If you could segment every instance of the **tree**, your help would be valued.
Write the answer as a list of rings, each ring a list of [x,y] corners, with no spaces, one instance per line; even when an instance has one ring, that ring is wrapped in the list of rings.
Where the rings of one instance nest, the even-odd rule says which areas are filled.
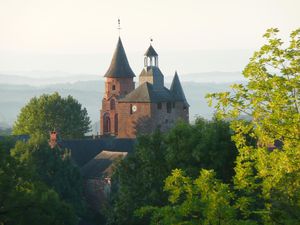
[[[211,169],[215,170],[217,177],[228,183],[232,181],[234,162],[237,154],[237,150],[234,144],[231,140],[231,136],[232,132],[229,127],[229,123],[214,118],[212,121],[207,121],[201,118],[196,119],[194,126],[183,122],[179,123],[166,134],[165,142],[167,147],[166,160],[171,169],[179,168],[185,171],[190,176],[194,178],[198,176],[200,168]]]
[[[83,192],[83,181],[79,170],[72,162],[70,152],[67,150],[56,147],[52,149],[49,146],[46,138],[34,136],[27,142],[17,142],[15,146],[11,150],[11,155],[22,164],[28,170],[34,170],[35,178],[55,191],[61,199],[73,207],[78,215],[82,215],[84,213]]]
[[[168,177],[165,182],[164,190],[169,193],[169,205],[160,208],[158,207],[143,207],[136,212],[137,215],[143,217],[149,214],[151,215],[151,224],[171,225],[176,224],[185,224],[189,225],[204,224],[218,225],[237,224],[256,224],[249,221],[238,221],[236,218],[236,210],[233,204],[234,194],[230,189],[229,185],[223,183],[219,180],[215,178],[215,171],[202,169],[199,176],[194,180],[186,176],[182,170],[176,169],[172,171],[172,175]]]
[[[11,139],[5,139],[0,142],[0,225],[33,225],[44,224],[46,225],[77,224],[78,220],[71,205],[62,200],[56,192],[39,179],[33,166],[25,163],[14,157],[10,153],[15,144],[15,141]],[[27,156],[22,155],[21,159],[25,160]]]
[[[112,202],[112,207],[107,210],[108,224],[119,224],[117,225],[126,224],[148,224],[147,220],[139,219],[134,217],[134,211],[140,207],[149,204],[157,205],[161,206],[164,201],[166,201],[166,196],[163,191],[163,182],[169,172],[166,166],[165,156],[164,158],[165,150],[165,146],[163,142],[163,136],[158,130],[152,135],[140,136],[134,153],[120,162],[112,178],[113,182],[111,204]]]
[[[49,95],[44,94],[38,98],[36,97],[32,98],[26,106],[22,108],[17,120],[14,125],[13,130],[13,134],[17,135],[19,134],[38,135],[42,135],[48,137],[50,131],[57,130],[62,138],[79,138],[84,136],[84,134],[90,131],[90,120],[88,116],[85,108],[82,108],[81,104],[71,96],[63,98],[56,92],[55,94]]]
[[[164,182],[173,169],[178,168],[184,171],[193,179],[197,177],[201,168],[211,169],[215,169],[218,173],[217,177],[231,184],[233,173],[234,162],[237,151],[230,137],[231,132],[228,123],[216,120],[208,121],[199,118],[193,126],[184,122],[178,122],[175,127],[168,132],[164,134],[158,131],[152,134],[139,136],[137,140],[137,145],[133,154],[130,155],[119,164],[112,179],[113,188],[112,195],[111,207],[108,211],[108,220],[109,224],[149,224],[149,217],[138,218],[134,216],[134,212],[141,207],[149,205],[159,207],[168,204],[167,195],[163,190]]]
[[[239,83],[232,86],[234,92],[216,93],[208,95],[211,105],[213,99],[217,101],[216,107],[218,117],[232,120],[231,126],[235,133],[233,138],[239,151],[237,159],[236,174],[234,178],[234,187],[238,196],[236,204],[243,218],[250,218],[266,224],[299,224],[300,220],[300,111],[300,39],[300,29],[292,32],[290,36],[290,42],[287,46],[277,37],[278,29],[269,29],[264,36],[267,40],[266,44],[261,47],[259,51],[255,52],[242,74],[250,81],[245,85]],[[249,136],[256,140],[257,146],[250,145],[247,140]],[[250,122],[239,119],[241,115],[247,115],[252,118]]]

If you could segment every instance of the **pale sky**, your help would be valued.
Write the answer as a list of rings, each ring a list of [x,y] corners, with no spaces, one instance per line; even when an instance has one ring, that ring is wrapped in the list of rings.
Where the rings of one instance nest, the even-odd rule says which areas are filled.
[[[283,37],[287,38],[290,32],[300,26],[300,0],[146,0],[28,0],[0,0],[0,60],[0,70],[43,69],[43,63],[32,59],[27,67],[22,64],[22,59],[33,54],[68,54],[72,55],[85,54],[99,54],[100,72],[108,65],[118,37],[117,24],[117,19],[121,18],[121,36],[128,55],[142,55],[149,44],[149,38],[153,36],[155,49],[160,53],[187,51],[204,51],[211,50],[215,51],[232,50],[254,50],[259,48],[263,42],[262,36],[266,29],[272,27],[279,28]],[[44,69],[59,70],[65,70],[59,63],[52,62],[51,66],[47,65]],[[108,58],[102,61],[101,54],[108,54]],[[180,54],[176,55],[180,61]],[[182,68],[188,70],[187,66]]]

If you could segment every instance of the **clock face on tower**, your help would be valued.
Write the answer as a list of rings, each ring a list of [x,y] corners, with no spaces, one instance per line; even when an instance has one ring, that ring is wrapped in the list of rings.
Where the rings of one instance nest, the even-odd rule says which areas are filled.
[[[137,106],[135,105],[132,106],[132,111],[135,112],[137,111]]]

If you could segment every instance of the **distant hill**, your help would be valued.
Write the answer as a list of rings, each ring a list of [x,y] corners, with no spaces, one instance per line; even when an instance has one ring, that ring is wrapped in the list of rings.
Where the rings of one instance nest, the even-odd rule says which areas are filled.
[[[41,71],[39,76],[37,76],[37,72],[32,72],[28,74],[24,72],[19,74],[9,73],[10,74],[0,73],[0,84],[4,84],[25,85],[37,86],[46,85],[60,83],[65,83],[72,82],[94,80],[103,78],[99,75],[87,74],[70,74],[62,72],[53,72]]]
[[[92,74],[72,74],[64,72],[58,71],[23,71],[15,72],[0,72],[0,84],[28,85],[33,86],[44,86],[52,84],[58,84],[73,83],[83,81],[100,80],[104,81],[104,77],[102,75]],[[180,80],[184,82],[190,82],[188,81],[203,83],[208,83],[212,82],[217,83],[232,82],[244,80],[242,76],[241,77],[241,72],[226,72],[215,71],[211,72],[192,73],[184,74],[179,73]],[[174,74],[173,73],[169,75],[165,75],[165,82],[171,82]]]
[[[99,79],[98,80],[82,81],[71,83],[61,83],[38,86],[7,84],[0,84],[0,128],[6,128],[13,125],[21,109],[32,97],[44,94],[49,94],[57,91],[63,96],[71,95],[79,101],[87,110],[92,122],[95,133],[99,130],[99,117],[101,105],[101,101],[104,93],[104,82]],[[187,82],[182,82],[186,97],[190,105],[190,120],[193,121],[197,115],[208,119],[212,117],[213,113],[213,109],[208,107],[205,97],[207,93],[224,91],[229,90],[230,83],[209,83]],[[166,87],[170,87],[170,83],[166,83]]]

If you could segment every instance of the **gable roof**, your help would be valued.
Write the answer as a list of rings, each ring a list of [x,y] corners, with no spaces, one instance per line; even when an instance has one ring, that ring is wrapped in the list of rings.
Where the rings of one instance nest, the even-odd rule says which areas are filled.
[[[153,89],[153,85],[149,82],[145,82],[128,94],[123,98],[119,99],[119,102],[142,102],[147,103],[164,102],[173,101],[173,97],[171,93],[168,89],[164,87],[160,89]]]
[[[124,138],[103,137],[95,139],[86,139],[66,140],[62,140],[58,142],[59,147],[64,148],[70,149],[72,158],[76,164],[80,167],[84,165],[92,159],[98,154],[105,149],[106,150],[118,152],[132,152],[134,148],[135,143],[135,139]]]
[[[147,50],[144,55],[148,57],[154,56],[158,56],[157,52],[156,52],[152,46],[151,44]]]
[[[171,92],[173,96],[175,101],[179,101],[184,102],[188,105],[185,95],[183,90],[178,76],[177,71],[176,71],[170,88],[170,92]]]
[[[120,37],[119,37],[116,49],[113,55],[109,68],[105,74],[104,77],[119,78],[130,78],[135,77],[135,75],[132,70],[127,59],[127,58],[122,42]]]
[[[93,178],[102,178],[102,176],[111,176],[113,171],[114,163],[115,162],[119,160],[124,158],[128,153],[126,152],[121,152],[105,151],[106,150],[103,151],[97,155],[81,168],[81,172],[84,178],[92,179]]]

